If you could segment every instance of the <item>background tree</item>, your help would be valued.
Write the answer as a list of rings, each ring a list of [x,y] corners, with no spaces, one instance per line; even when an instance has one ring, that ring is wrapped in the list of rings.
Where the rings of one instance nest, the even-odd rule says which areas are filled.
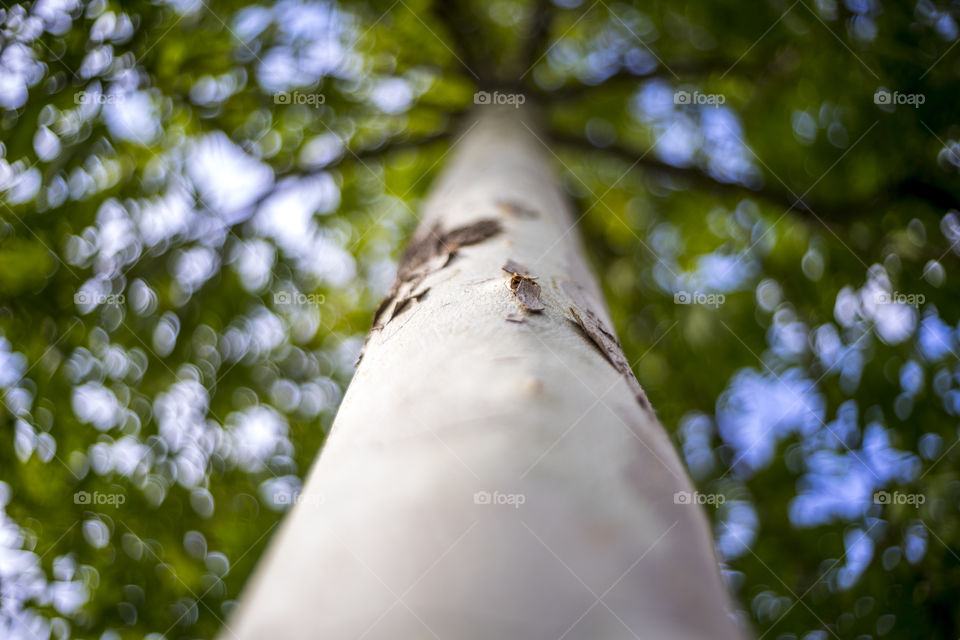
[[[949,3],[711,3],[385,2],[259,5],[185,0],[176,3],[44,2],[11,5],[2,11],[0,209],[0,446],[0,634],[9,637],[211,637],[219,627],[323,439],[377,303],[392,282],[395,257],[418,220],[419,200],[445,160],[476,91],[522,92],[544,110],[544,141],[581,213],[579,228],[597,268],[625,351],[701,491],[727,497],[712,514],[725,577],[761,637],[956,637],[960,570],[958,450],[957,286],[949,276],[958,254],[957,9]],[[683,304],[689,297],[724,294],[722,305]],[[889,491],[889,504],[877,504],[874,491]]]

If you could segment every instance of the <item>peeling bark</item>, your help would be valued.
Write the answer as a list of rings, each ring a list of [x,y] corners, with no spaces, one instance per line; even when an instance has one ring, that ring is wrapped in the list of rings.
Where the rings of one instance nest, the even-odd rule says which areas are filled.
[[[501,269],[513,275],[508,282],[508,286],[523,309],[530,312],[540,312],[546,309],[540,299],[541,287],[536,282],[536,278],[532,277],[529,270],[511,259]]]
[[[511,259],[510,259],[503,265],[502,270],[512,274],[518,274],[523,276],[530,277],[531,275],[530,270]]]
[[[514,274],[509,283],[509,287],[519,304],[526,310],[532,312],[542,312],[545,308],[540,299],[541,287],[532,279],[519,274]]]
[[[652,410],[645,393],[637,380],[617,338],[607,329],[595,314],[588,309],[578,312],[576,308],[570,306],[569,310],[578,325],[588,339],[592,341],[602,354],[625,379],[635,397],[644,409]]]
[[[664,429],[651,411],[616,338],[599,289],[571,232],[574,216],[537,137],[535,116],[530,110],[483,106],[427,200],[422,225],[399,265],[396,283],[376,316],[363,359],[345,395],[331,433],[295,505],[246,588],[224,639],[254,640],[265,637],[388,640],[516,638],[526,640],[735,639],[741,634],[729,615],[707,521],[700,505],[676,502],[674,493],[693,489]],[[417,310],[385,331],[378,330],[414,304]]]
[[[503,229],[496,219],[483,219],[443,232],[438,224],[429,227],[425,233],[414,237],[400,261],[395,281],[387,295],[374,312],[373,329],[380,329],[403,311],[412,300],[419,300],[427,291],[428,287],[416,293],[412,293],[426,276],[442,269],[450,262],[459,248],[479,243],[496,235]]]

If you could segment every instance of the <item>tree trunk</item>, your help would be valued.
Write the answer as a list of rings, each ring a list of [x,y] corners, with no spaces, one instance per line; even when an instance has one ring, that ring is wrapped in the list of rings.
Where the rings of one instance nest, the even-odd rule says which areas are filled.
[[[741,637],[727,606],[706,518],[699,506],[674,499],[676,493],[693,491],[684,469],[621,353],[600,291],[587,266],[574,229],[571,208],[536,135],[535,112],[526,108],[479,106],[471,127],[454,149],[453,160],[428,197],[422,224],[400,264],[397,283],[380,311],[329,438],[300,495],[249,584],[223,638],[304,638],[386,640],[439,639],[721,639]]]

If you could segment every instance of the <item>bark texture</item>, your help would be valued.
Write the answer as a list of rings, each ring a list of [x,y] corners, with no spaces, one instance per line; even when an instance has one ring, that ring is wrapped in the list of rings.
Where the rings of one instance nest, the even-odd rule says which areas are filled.
[[[397,282],[382,308],[324,449],[311,471],[301,497],[275,537],[222,636],[226,638],[439,639],[723,639],[741,637],[728,612],[706,518],[697,505],[675,504],[674,493],[693,490],[679,459],[646,400],[617,343],[605,305],[576,238],[570,205],[535,134],[533,112],[483,105],[426,202],[423,221],[400,266]]]

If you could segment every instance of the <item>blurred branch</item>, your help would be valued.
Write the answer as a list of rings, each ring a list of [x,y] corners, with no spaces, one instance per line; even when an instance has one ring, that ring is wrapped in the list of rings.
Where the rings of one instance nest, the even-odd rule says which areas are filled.
[[[519,60],[520,74],[525,75],[539,61],[547,47],[553,19],[553,7],[552,0],[533,0],[534,4],[528,25],[528,30],[523,40],[523,44]]]
[[[347,149],[339,159],[329,164],[319,168],[319,170],[327,170],[345,163],[354,162],[362,163],[368,160],[374,160],[398,151],[422,147],[437,142],[450,140],[451,134],[447,130],[437,133],[415,138],[402,138],[390,140],[381,146],[361,148],[352,150]]]
[[[746,75],[754,79],[760,75],[770,71],[771,67],[760,67],[752,65],[738,64],[727,59],[684,61],[671,63],[667,66],[658,66],[645,73],[638,74],[623,68],[595,85],[576,81],[556,89],[542,92],[553,101],[576,99],[587,95],[592,91],[599,89],[633,88],[641,81],[653,78],[659,78],[676,81],[678,77],[701,78],[720,71],[724,76],[735,71],[735,75]]]
[[[551,131],[550,138],[557,145],[607,154],[618,158],[634,167],[657,174],[686,181],[699,188],[711,190],[737,197],[760,198],[770,203],[790,210],[807,211],[818,217],[840,222],[854,214],[874,211],[885,203],[910,199],[917,199],[935,207],[945,208],[960,208],[960,198],[949,190],[925,180],[912,176],[908,176],[892,182],[873,194],[853,200],[825,202],[804,198],[799,199],[788,191],[765,187],[754,189],[738,183],[721,182],[698,168],[674,166],[652,157],[646,153],[616,144],[604,147],[597,147],[587,139],[580,136]],[[804,190],[796,189],[798,193]]]
[[[328,171],[339,166],[359,163],[363,164],[367,161],[383,158],[395,152],[423,147],[438,142],[448,141],[452,136],[448,130],[418,138],[400,138],[392,140],[380,146],[354,149],[345,149],[343,154],[337,159],[325,165],[313,168],[296,168],[276,174],[276,180],[274,186],[260,196],[249,205],[254,210],[276,193],[276,186],[281,179],[292,178],[306,178],[322,171]]]
[[[551,131],[550,138],[556,144],[582,150],[588,150],[613,156],[636,167],[658,174],[687,181],[700,188],[710,189],[724,193],[742,197],[760,197],[780,205],[801,209],[808,208],[803,202],[775,190],[763,188],[753,189],[742,184],[721,182],[697,168],[674,166],[652,157],[649,154],[620,145],[611,145],[603,147],[597,147],[584,137]]]
[[[914,177],[908,177],[896,183],[882,195],[886,195],[890,198],[896,200],[911,199],[918,199],[939,207],[947,209],[951,208],[960,209],[960,198],[951,191],[933,183]]]
[[[481,40],[478,34],[477,21],[470,18],[467,14],[461,0],[433,0],[430,11],[443,23],[450,35],[449,42],[452,50],[460,65],[467,75],[474,78],[482,85],[489,85],[492,74],[486,62],[489,58],[483,54],[477,45]]]

